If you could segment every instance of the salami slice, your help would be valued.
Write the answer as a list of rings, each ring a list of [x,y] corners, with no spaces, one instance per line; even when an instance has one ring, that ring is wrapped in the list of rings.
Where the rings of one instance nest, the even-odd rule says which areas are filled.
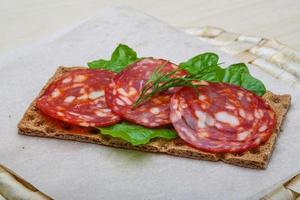
[[[170,118],[179,136],[190,145],[201,150],[220,153],[231,152],[242,152],[255,147],[268,140],[272,133],[276,125],[276,117],[274,112],[264,100],[258,96],[240,87],[223,83],[205,83],[205,85],[198,87],[198,92],[193,88],[186,87],[174,94],[171,100],[171,109]]]
[[[133,109],[133,104],[139,97],[141,93],[142,89],[145,84],[149,79],[154,71],[159,67],[161,73],[166,73],[177,68],[178,66],[168,61],[161,59],[146,58],[130,65],[120,73],[116,75],[112,81],[107,87],[105,92],[108,105],[115,113],[119,115],[123,118],[135,123],[143,125],[147,127],[156,127],[171,123],[169,117],[170,110],[169,105],[172,94],[176,92],[178,88],[171,88],[167,91],[152,98],[148,101],[144,103]],[[174,76],[182,76],[187,73],[180,71]]]
[[[105,99],[105,87],[115,75],[113,72],[102,70],[78,69],[77,70],[73,70],[67,73],[51,84],[49,86],[37,101],[36,106],[44,113],[52,117],[69,123],[86,127],[91,127],[112,125],[120,121],[120,117],[112,113],[111,109],[108,108]]]

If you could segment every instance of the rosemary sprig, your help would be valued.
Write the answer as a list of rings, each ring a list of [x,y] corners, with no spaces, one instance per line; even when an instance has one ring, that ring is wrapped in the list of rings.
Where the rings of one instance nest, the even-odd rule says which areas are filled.
[[[192,75],[187,75],[183,77],[174,77],[172,76],[183,69],[180,67],[167,73],[160,72],[163,68],[167,63],[167,62],[160,66],[154,71],[150,77],[150,78],[145,84],[138,99],[134,102],[132,109],[136,108],[137,106],[146,101],[150,99],[155,95],[160,93],[170,88],[175,87],[180,87],[187,86],[195,88],[199,86],[201,84],[196,84],[192,82],[194,81],[198,81],[200,80],[198,76],[197,77]]]
[[[165,74],[161,73],[161,69],[168,63],[166,62],[156,68],[155,70],[151,75],[149,79],[145,84],[142,89],[142,91],[139,97],[134,103],[132,108],[134,109],[135,108],[141,103],[145,101],[147,99],[151,98],[150,95],[151,94],[146,94],[147,92],[151,90],[151,88],[157,87],[158,86],[152,83],[154,83],[158,81],[156,80],[160,80],[165,76],[163,75]]]

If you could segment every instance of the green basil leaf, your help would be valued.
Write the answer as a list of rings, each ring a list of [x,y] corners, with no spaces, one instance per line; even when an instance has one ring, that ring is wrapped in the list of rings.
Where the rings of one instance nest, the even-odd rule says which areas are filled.
[[[218,68],[216,68],[212,71],[209,72],[202,75],[200,79],[203,80],[211,82],[222,82],[224,75],[224,69],[220,68],[219,66]]]
[[[132,144],[133,145],[137,145],[146,144],[152,139],[157,137],[167,139],[172,139],[177,137],[176,131],[168,128],[148,128],[138,125],[127,122],[123,122],[107,127],[98,127],[98,130],[99,128],[101,134],[106,135],[111,135],[109,136],[120,138]]]
[[[246,65],[242,63],[233,64],[226,68],[221,68],[218,64],[218,56],[213,53],[206,53],[195,56],[187,61],[180,64],[180,67],[189,72],[192,77],[202,80],[213,82],[224,82],[235,85],[240,86],[261,96],[266,92],[266,88],[262,82],[250,75],[250,73]]]
[[[113,52],[110,60],[106,60],[102,59],[96,60],[88,63],[89,68],[94,69],[101,69],[110,70],[118,73],[128,65],[138,60],[138,58],[136,52],[132,49],[126,45],[122,44],[119,44],[118,46]]]
[[[263,83],[257,79],[250,75],[249,71],[247,67],[244,63],[240,63],[236,64],[233,64],[226,68],[222,82],[224,82],[243,87],[244,88],[255,93],[260,96],[264,94],[266,90],[266,89]]]
[[[250,91],[251,91],[260,96],[264,95],[266,91],[266,89],[263,83],[259,80],[250,75],[251,74],[243,73],[241,79],[242,77],[242,81],[240,86]]]
[[[132,49],[126,45],[122,44],[119,44],[118,46],[112,54],[111,59],[111,61],[116,61],[123,64],[128,64],[128,63],[136,61],[138,59],[137,57],[137,53]]]
[[[223,69],[218,66],[218,62],[219,58],[217,54],[209,52],[208,53],[204,53],[196,56],[183,63],[180,63],[180,67],[185,70],[189,72],[189,74],[198,78],[202,80],[204,80],[212,82],[219,82],[222,80],[224,72]]]
[[[229,83],[237,85],[240,85],[241,83],[241,75],[245,73],[249,74],[249,71],[247,67],[244,63],[237,63],[239,64],[235,64],[231,65],[224,70],[224,73],[223,82]]]
[[[102,68],[106,68],[106,65],[110,62],[102,59],[99,60],[96,60],[88,63],[89,68],[93,69]]]
[[[222,80],[222,82],[230,83],[231,84],[241,86],[242,82],[242,75],[246,73],[247,74],[249,74],[249,71],[247,67],[244,63],[237,63],[239,64],[235,64],[231,65],[225,69],[224,70],[224,76]]]
[[[180,64],[179,66],[183,69],[187,71],[192,75],[202,74],[204,73],[208,73],[210,72],[218,69],[218,62],[219,58],[217,54],[209,52],[208,53],[204,53],[196,56],[192,58],[185,62],[181,63]]]

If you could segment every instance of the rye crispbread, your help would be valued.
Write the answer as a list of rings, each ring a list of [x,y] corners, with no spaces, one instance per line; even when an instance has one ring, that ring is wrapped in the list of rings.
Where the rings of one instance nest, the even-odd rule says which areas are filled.
[[[87,128],[71,125],[46,116],[39,111],[35,106],[36,98],[31,104],[18,125],[19,133],[25,135],[45,137],[79,141],[84,142],[129,149],[151,152],[163,153],[176,156],[197,159],[213,161],[222,161],[227,163],[244,167],[262,169],[266,168],[272,153],[273,148],[279,133],[280,129],[290,105],[291,99],[291,95],[277,95],[270,92],[267,92],[263,97],[276,113],[277,119],[277,125],[270,139],[259,147],[243,153],[230,153],[222,154],[210,153],[198,150],[187,145],[179,138],[171,140],[157,139],[153,139],[150,143],[143,145],[133,146],[124,140],[98,134],[98,130],[93,128]],[[71,70],[77,69],[83,67],[59,67],[54,75],[43,88],[39,95],[40,96],[48,85],[59,77],[64,73]]]

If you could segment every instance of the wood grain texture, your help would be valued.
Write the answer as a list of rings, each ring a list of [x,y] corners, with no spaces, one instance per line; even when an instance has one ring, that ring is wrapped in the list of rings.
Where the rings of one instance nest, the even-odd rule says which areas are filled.
[[[104,0],[54,0],[50,1],[34,0],[23,1],[19,0],[0,0],[0,54],[23,45],[38,41],[61,29],[74,25],[80,21],[96,14],[102,7],[110,5],[121,5],[130,6],[143,11],[174,26],[181,27],[198,27],[208,25],[221,27],[229,31],[261,36],[277,39],[283,43],[296,49],[300,49],[300,11],[300,0],[255,0],[251,1],[235,0],[230,1],[220,0],[200,0],[196,1],[192,0],[180,1],[166,0],[162,1],[156,0],[148,0],[142,1],[134,0],[126,1],[116,0],[112,1]]]

